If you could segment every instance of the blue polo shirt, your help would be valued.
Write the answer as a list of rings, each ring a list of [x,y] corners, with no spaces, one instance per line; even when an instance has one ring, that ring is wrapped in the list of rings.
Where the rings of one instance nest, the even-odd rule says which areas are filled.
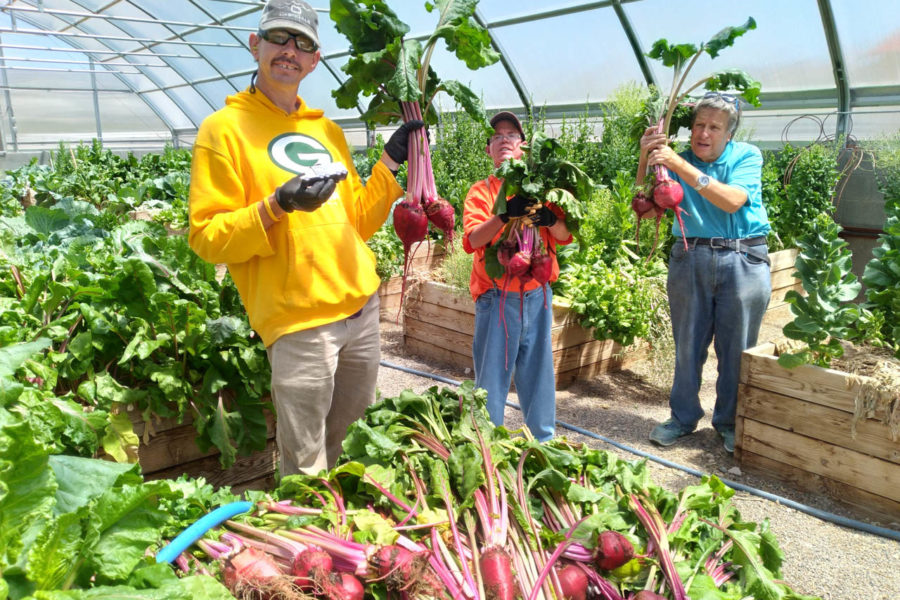
[[[679,154],[702,172],[721,182],[741,189],[746,192],[748,198],[745,204],[735,212],[730,214],[720,209],[704,198],[689,184],[683,182],[679,176],[671,173],[675,180],[682,184],[684,195],[681,206],[689,215],[682,215],[686,236],[704,238],[719,237],[737,239],[764,236],[769,232],[770,226],[762,198],[761,174],[763,161],[760,150],[751,144],[730,141],[716,161],[709,163],[699,160],[690,149]],[[673,223],[672,233],[680,238],[682,234],[676,219]]]

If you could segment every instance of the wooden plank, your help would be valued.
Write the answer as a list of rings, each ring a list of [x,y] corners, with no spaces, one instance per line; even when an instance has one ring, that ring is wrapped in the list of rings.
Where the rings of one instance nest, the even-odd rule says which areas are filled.
[[[473,315],[475,314],[475,309],[474,302],[468,294],[463,296],[454,291],[451,286],[434,282],[427,281],[418,283],[408,294],[406,301],[410,307],[420,302],[432,304],[456,310]]]
[[[855,408],[855,400],[858,390],[858,384],[847,385],[847,374],[836,370],[807,365],[803,365],[792,369],[786,369],[778,364],[774,352],[774,345],[770,345],[769,355],[764,354],[753,349],[748,349],[742,357],[741,381],[751,386],[767,390],[852,413]]]
[[[778,271],[773,271],[771,274],[771,286],[772,290],[777,290],[791,287],[801,282],[793,276],[794,270],[792,267],[791,269],[787,269]]]
[[[900,501],[900,467],[896,464],[842,448],[745,418],[743,424],[742,447],[744,453],[751,452],[852,486],[894,501]]]
[[[579,345],[566,348],[554,348],[553,353],[555,371],[564,372],[609,359],[624,353],[624,349],[618,344],[610,340],[594,341]]]
[[[404,340],[410,339],[416,339],[422,342],[426,342],[438,347],[460,353],[465,352],[471,352],[472,338],[471,334],[442,327],[407,316],[404,326]]]
[[[194,477],[204,477],[213,487],[233,486],[251,482],[275,473],[277,466],[277,446],[274,440],[269,440],[265,450],[256,452],[249,456],[238,457],[233,466],[226,470],[221,468],[218,456],[212,456],[177,465],[149,474],[145,473],[145,479],[149,480],[158,479],[173,479],[185,474]]]
[[[770,270],[775,271],[786,269],[792,269],[799,252],[797,248],[793,248],[770,253]]]
[[[826,477],[750,452],[742,452],[740,463],[741,469],[747,473],[765,476],[780,482],[788,483],[797,488],[808,492],[825,495],[854,510],[864,517],[884,521],[884,524],[897,523],[897,517],[900,513],[900,503]],[[738,446],[736,445],[734,458],[738,458]]]
[[[427,323],[462,333],[468,335],[471,341],[475,325],[475,315],[432,303],[418,302],[410,302],[405,308],[406,318],[415,321]]]
[[[776,427],[894,463],[900,468],[900,440],[892,441],[890,428],[886,423],[873,419],[861,419],[857,424],[855,438],[851,430],[852,414],[742,384],[739,388],[737,412],[741,416]]]
[[[414,338],[404,337],[404,344],[406,348],[410,353],[424,357],[430,360],[461,369],[469,369],[474,379],[474,366],[471,354],[471,346],[468,347],[469,355],[465,355],[443,348],[438,347],[429,342],[419,340]]]

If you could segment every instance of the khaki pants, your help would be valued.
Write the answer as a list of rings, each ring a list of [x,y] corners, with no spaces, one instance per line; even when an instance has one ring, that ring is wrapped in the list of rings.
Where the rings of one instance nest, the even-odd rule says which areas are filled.
[[[282,336],[267,349],[272,370],[271,393],[277,414],[277,442],[282,476],[301,472],[313,475],[334,466],[342,451],[341,445],[349,425],[363,415],[366,408],[374,402],[380,357],[379,296],[374,294],[357,317]]]

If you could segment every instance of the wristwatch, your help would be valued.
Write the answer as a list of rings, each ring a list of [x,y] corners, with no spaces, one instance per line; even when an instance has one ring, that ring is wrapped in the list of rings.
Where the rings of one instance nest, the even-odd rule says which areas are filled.
[[[697,185],[693,187],[696,191],[700,191],[707,187],[711,183],[711,178],[705,174],[701,174],[697,180]]]

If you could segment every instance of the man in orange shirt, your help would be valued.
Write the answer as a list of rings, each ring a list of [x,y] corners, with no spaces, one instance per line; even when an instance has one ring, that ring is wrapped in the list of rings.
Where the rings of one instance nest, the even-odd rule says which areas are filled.
[[[551,346],[552,296],[549,284],[542,284],[532,279],[524,283],[517,278],[492,279],[485,271],[485,251],[488,246],[498,242],[505,225],[512,218],[529,216],[552,260],[551,281],[558,279],[559,269],[555,249],[557,244],[568,244],[573,239],[565,224],[565,215],[558,207],[546,203],[535,211],[536,200],[516,196],[507,200],[507,213],[493,215],[494,202],[503,181],[491,174],[471,187],[464,203],[463,224],[463,246],[466,252],[475,254],[469,289],[476,304],[476,318],[473,345],[475,385],[488,391],[487,407],[492,421],[497,426],[503,425],[505,402],[513,379],[526,424],[536,439],[546,442],[555,435],[555,376]],[[489,121],[495,132],[488,140],[486,150],[497,168],[507,159],[519,159],[523,153],[524,132],[519,119],[512,113],[504,111],[497,114]],[[505,288],[506,299],[501,298]]]

